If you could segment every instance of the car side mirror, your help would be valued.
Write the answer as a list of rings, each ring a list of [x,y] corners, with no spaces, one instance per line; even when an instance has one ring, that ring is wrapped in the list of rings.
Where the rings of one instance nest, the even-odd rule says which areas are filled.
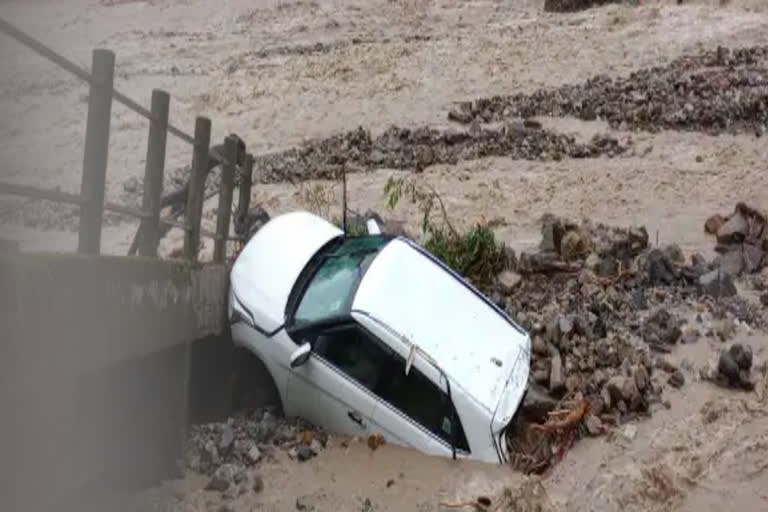
[[[304,342],[301,346],[292,353],[290,359],[290,364],[291,368],[295,368],[300,366],[306,363],[311,353],[311,346],[309,342]]]
[[[367,231],[369,235],[377,235],[381,234],[381,230],[380,227],[376,221],[376,220],[371,218],[367,220]]]

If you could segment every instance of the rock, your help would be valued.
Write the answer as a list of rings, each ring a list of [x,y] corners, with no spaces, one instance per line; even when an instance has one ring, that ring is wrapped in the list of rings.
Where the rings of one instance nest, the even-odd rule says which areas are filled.
[[[629,404],[631,409],[636,409],[636,406],[642,402],[642,398],[639,391],[634,378],[625,378],[622,390],[622,396],[624,401]]]
[[[660,249],[652,249],[647,257],[647,265],[648,279],[652,285],[671,285],[677,281],[678,272],[675,266],[666,253]]]
[[[719,262],[719,268],[722,273],[731,277],[736,277],[740,275],[744,269],[744,260],[740,249],[735,249],[727,252],[720,257]]]
[[[736,325],[733,319],[727,318],[720,321],[715,324],[715,332],[720,340],[723,342],[727,341],[735,335],[736,331]]]
[[[745,346],[739,343],[735,343],[730,347],[729,352],[731,357],[734,362],[738,366],[740,370],[748,371],[751,369],[753,360],[753,355],[751,346],[747,345]]]
[[[647,371],[643,365],[636,365],[633,371],[635,382],[637,388],[641,393],[647,389],[650,381],[650,378]]]
[[[123,188],[126,193],[133,194],[139,191],[140,188],[143,188],[143,183],[138,178],[134,176],[126,180],[123,184]]]
[[[297,453],[296,458],[297,456],[298,461],[303,462],[307,461],[316,456],[317,454],[311,447],[307,446],[302,446],[297,449]]]
[[[725,223],[725,219],[719,214],[715,214],[707,219],[704,227],[706,232],[713,235],[717,233],[723,225]]]
[[[683,330],[681,342],[685,344],[689,344],[696,343],[698,340],[700,335],[699,331],[695,328],[687,328]]]
[[[569,231],[562,237],[560,245],[560,254],[563,261],[567,262],[571,262],[580,258],[588,250],[586,239],[576,230]]]
[[[249,449],[247,453],[247,457],[251,464],[256,464],[261,460],[262,456],[261,452],[258,447],[254,445]]]
[[[542,253],[550,252],[559,253],[560,242],[564,234],[565,230],[560,219],[550,214],[545,214],[542,219],[542,226],[541,230],[542,238],[539,248]]]
[[[546,325],[545,332],[545,338],[546,342],[555,346],[559,345],[561,337],[558,318],[555,318]]]
[[[728,381],[731,385],[736,384],[740,381],[739,370],[738,364],[734,361],[730,351],[724,350],[721,353],[718,363],[717,370],[720,375]]]
[[[510,270],[505,270],[498,276],[498,280],[500,285],[505,293],[509,294],[519,285],[523,278],[517,273]]]
[[[612,403],[617,403],[624,399],[624,390],[627,386],[627,379],[622,376],[615,376],[610,378],[604,387],[610,398],[605,402]]]
[[[708,295],[714,298],[729,297],[737,295],[737,290],[731,278],[726,274],[721,274],[720,270],[713,270],[701,276],[698,282],[698,290],[700,294]]]
[[[675,244],[671,244],[664,247],[664,252],[667,258],[671,261],[675,263],[681,264],[685,262],[685,257],[683,252],[679,246]]]
[[[257,443],[266,443],[274,437],[278,427],[278,420],[268,411],[264,413],[264,414],[259,424],[258,429],[257,438],[255,439]]]
[[[768,307],[768,292],[764,293],[760,296],[760,301],[763,306]]]
[[[543,368],[532,371],[532,379],[535,383],[548,386],[549,380],[549,376],[550,372],[548,368]]]
[[[622,430],[622,434],[624,438],[630,441],[634,440],[637,434],[637,427],[634,425],[626,425]]]
[[[589,254],[585,261],[585,267],[590,270],[594,272],[600,267],[601,263],[601,259],[598,254],[593,252]]]
[[[604,405],[606,409],[610,409],[612,405],[616,403],[613,399],[611,392],[607,385],[601,389],[601,398]]]
[[[234,483],[238,485],[246,481],[247,481],[247,476],[246,471],[242,470],[235,473],[235,474],[233,478]]]
[[[222,492],[226,491],[230,485],[230,481],[220,476],[215,475],[209,482],[204,489],[210,491]]]
[[[743,370],[739,372],[739,387],[746,391],[753,391],[756,385],[755,380],[751,376],[749,372]]]
[[[586,418],[585,423],[587,430],[591,436],[598,436],[604,433],[604,429],[603,424],[597,416],[593,415],[590,415]]]
[[[732,214],[720,227],[717,232],[717,242],[723,244],[736,244],[741,243],[745,239],[749,229],[747,221],[741,213],[737,211]]]
[[[239,493],[239,489],[237,487],[233,486],[229,486],[222,494],[222,498],[226,500],[232,500],[236,499]]]
[[[557,401],[548,395],[545,389],[540,386],[532,383],[528,388],[522,404],[523,415],[527,421],[533,421],[546,420],[549,412],[555,409],[557,405]]]
[[[567,316],[560,316],[558,323],[558,327],[561,334],[566,337],[570,335],[573,329],[574,324],[571,318]]]
[[[766,258],[766,254],[763,249],[755,245],[748,243],[742,244],[744,271],[750,273],[754,273],[762,269],[765,264]]]
[[[670,376],[667,382],[672,386],[676,388],[681,388],[685,383],[685,379],[684,375],[680,369],[676,369]]]
[[[252,487],[253,492],[257,494],[262,492],[264,488],[264,484],[263,479],[261,475],[255,475],[253,480]]]
[[[219,452],[226,452],[231,448],[235,438],[234,432],[230,424],[225,424],[223,427],[221,437],[219,444]]]
[[[532,350],[534,354],[543,355],[549,355],[549,349],[547,343],[539,336],[535,336],[532,342]]]
[[[608,378],[605,372],[599,368],[595,369],[592,375],[592,379],[598,388],[602,386],[607,382]]]
[[[567,392],[575,392],[581,388],[582,380],[579,374],[573,373],[566,378],[565,385]]]
[[[565,387],[565,383],[563,373],[563,369],[562,360],[559,352],[555,351],[551,359],[549,384],[550,392],[557,395],[561,394]]]

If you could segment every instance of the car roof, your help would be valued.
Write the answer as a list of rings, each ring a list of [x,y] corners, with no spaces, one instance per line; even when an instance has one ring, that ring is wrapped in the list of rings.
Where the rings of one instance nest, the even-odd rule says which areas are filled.
[[[383,323],[407,340],[406,344],[415,344],[441,367],[450,378],[490,412],[494,412],[504,390],[505,385],[521,350],[528,350],[528,334],[470,285],[427,252],[406,239],[398,238],[391,241],[372,262],[360,284],[353,305],[353,310],[361,311]]]

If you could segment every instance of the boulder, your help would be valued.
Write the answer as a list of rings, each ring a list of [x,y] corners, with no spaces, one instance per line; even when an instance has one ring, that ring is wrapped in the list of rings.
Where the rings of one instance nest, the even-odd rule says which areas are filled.
[[[748,231],[748,226],[747,221],[740,211],[736,211],[723,223],[717,231],[717,242],[723,244],[737,244],[742,242],[746,238]]]
[[[738,292],[730,276],[721,272],[718,268],[700,276],[697,285],[698,292],[703,295],[708,295],[714,298],[735,296]]]

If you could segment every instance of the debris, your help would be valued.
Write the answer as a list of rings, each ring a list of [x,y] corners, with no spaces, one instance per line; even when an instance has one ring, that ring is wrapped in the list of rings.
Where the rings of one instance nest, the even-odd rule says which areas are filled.
[[[681,388],[685,383],[685,379],[684,375],[680,369],[676,369],[668,378],[668,383],[673,387],[677,388]]]
[[[600,420],[597,416],[593,415],[589,415],[585,420],[585,424],[590,435],[594,437],[601,435],[605,433],[605,428]]]
[[[630,441],[634,440],[637,434],[637,427],[634,425],[626,425],[621,431],[624,438]]]
[[[255,475],[253,481],[252,485],[252,489],[254,493],[258,494],[262,492],[264,488],[264,484],[263,479],[261,475]]]
[[[546,116],[559,117],[574,117],[589,121],[603,118],[613,129],[658,131],[668,129],[714,133],[755,133],[755,126],[764,127],[768,122],[768,110],[754,108],[762,99],[764,87],[754,87],[755,82],[763,82],[753,78],[752,68],[767,58],[768,46],[751,46],[732,51],[723,47],[677,58],[666,65],[643,68],[617,79],[597,74],[578,84],[567,84],[557,88],[540,89],[532,92],[478,99],[462,103],[449,114],[449,119],[466,125],[476,120],[486,123],[502,121],[511,118]],[[547,0],[550,9],[565,9],[592,4],[586,0]]]
[[[522,279],[520,275],[515,272],[508,270],[504,270],[498,277],[498,281],[504,292],[508,294],[512,292],[520,283]]]
[[[698,281],[699,289],[699,293],[708,295],[714,298],[727,297],[735,296],[738,292],[730,276],[721,272],[718,268],[709,272],[701,276]]]
[[[297,449],[297,453],[296,457],[299,462],[304,462],[314,458],[317,454],[311,447],[307,446],[301,446]]]
[[[299,147],[256,157],[254,166],[259,169],[262,183],[293,182],[314,179],[338,179],[344,166],[340,161],[346,162],[347,173],[383,168],[419,171],[427,165],[444,164],[453,165],[462,160],[493,156],[506,156],[519,159],[540,160],[558,160],[565,157],[586,158],[604,155],[610,157],[624,153],[628,146],[609,136],[599,135],[587,143],[577,142],[574,137],[543,129],[501,126],[497,128],[481,127],[476,130],[459,131],[451,129],[443,130],[427,127],[412,129],[392,125],[376,137],[362,127],[323,139],[310,141]]]
[[[225,424],[222,430],[221,439],[219,445],[219,451],[223,453],[231,448],[235,438],[232,428],[229,424]]]
[[[271,458],[270,450],[271,446],[281,446],[285,449],[292,449],[299,443],[297,432],[311,431],[312,442],[309,448],[316,454],[321,450],[323,443],[314,441],[328,437],[325,433],[301,420],[289,420],[277,417],[268,409],[258,409],[239,412],[227,422],[193,425],[190,432],[186,458],[186,467],[194,472],[210,476],[221,475],[220,471],[228,472],[230,466],[240,468],[225,475],[232,482],[240,469],[257,465],[265,459]]]
[[[551,359],[550,377],[549,384],[550,391],[554,394],[560,394],[565,388],[565,382],[563,374],[562,361],[560,354],[555,350]]]
[[[217,476],[214,476],[205,487],[206,490],[213,491],[223,492],[229,487],[230,483],[229,481]]]
[[[384,437],[380,434],[373,434],[368,437],[367,442],[368,447],[373,451],[374,451],[386,443]]]
[[[734,343],[727,349],[722,350],[715,364],[711,363],[707,369],[702,370],[701,375],[702,379],[711,381],[719,386],[750,391],[755,388],[755,382],[751,374],[753,362],[753,352],[750,345],[744,345],[740,343]]]
[[[719,214],[715,214],[706,220],[705,225],[705,232],[709,234],[717,234],[721,227],[725,223],[725,219]]]
[[[579,11],[612,3],[620,3],[624,0],[544,0],[544,12],[551,12],[566,13]]]
[[[449,508],[453,509],[456,508],[460,508],[471,507],[478,511],[483,512],[489,511],[492,503],[489,497],[481,496],[474,500],[458,503],[439,502],[440,507]]]
[[[254,445],[247,453],[247,457],[252,464],[256,464],[257,463],[261,460],[262,456],[261,452],[258,447]]]

